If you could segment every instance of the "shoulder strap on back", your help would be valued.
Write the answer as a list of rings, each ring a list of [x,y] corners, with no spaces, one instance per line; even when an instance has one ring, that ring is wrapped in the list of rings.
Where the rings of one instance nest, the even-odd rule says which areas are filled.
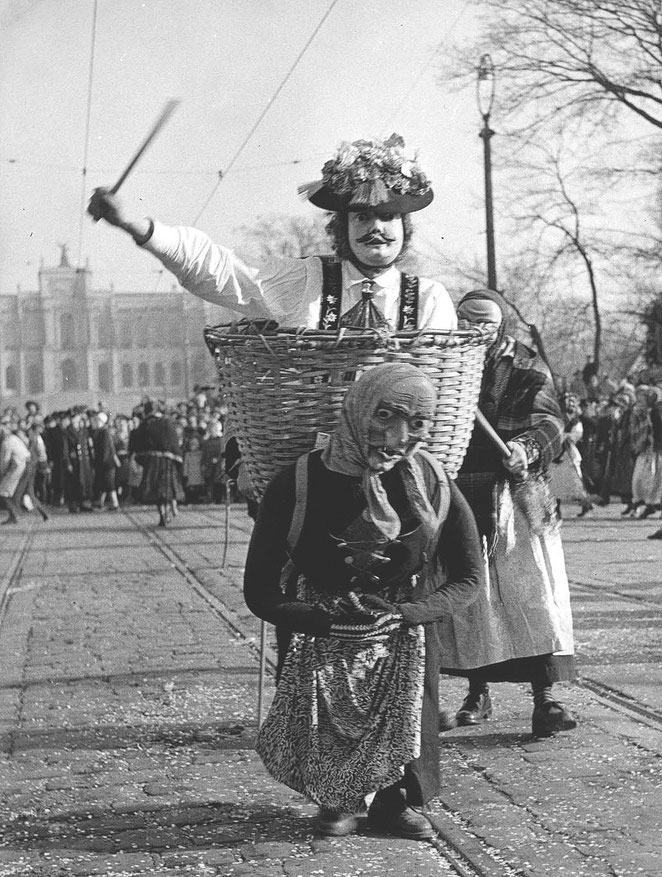
[[[295,465],[295,503],[291,522],[286,541],[289,555],[291,556],[298,542],[303,526],[306,512],[308,491],[308,472],[309,452],[298,458]]]

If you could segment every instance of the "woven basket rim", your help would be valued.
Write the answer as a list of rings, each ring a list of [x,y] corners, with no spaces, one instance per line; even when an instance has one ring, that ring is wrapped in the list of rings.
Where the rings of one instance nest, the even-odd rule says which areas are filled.
[[[469,328],[444,330],[426,329],[407,331],[398,331],[352,328],[343,328],[335,330],[278,327],[267,331],[260,331],[258,324],[232,322],[203,328],[205,341],[213,356],[220,348],[248,342],[261,342],[267,350],[274,344],[278,347],[294,345],[297,350],[317,349],[321,346],[337,349],[359,347],[371,347],[376,351],[403,347],[413,348],[417,346],[456,347],[488,344],[494,336],[494,327],[473,326]]]

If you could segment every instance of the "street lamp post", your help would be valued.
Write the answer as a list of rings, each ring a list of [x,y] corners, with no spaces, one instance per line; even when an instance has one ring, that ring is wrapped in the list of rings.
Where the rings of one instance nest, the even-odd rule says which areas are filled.
[[[483,121],[483,127],[479,135],[483,141],[484,149],[484,170],[486,225],[488,288],[497,290],[492,189],[491,138],[495,132],[490,128],[489,121],[495,93],[495,72],[490,54],[484,54],[480,59],[477,78],[477,93],[478,105]]]

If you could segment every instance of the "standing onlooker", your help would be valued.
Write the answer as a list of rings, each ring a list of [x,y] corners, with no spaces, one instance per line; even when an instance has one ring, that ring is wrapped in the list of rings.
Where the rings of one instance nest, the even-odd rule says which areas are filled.
[[[131,449],[140,465],[144,467],[141,489],[142,502],[157,505],[159,513],[159,526],[165,527],[177,509],[177,503],[185,498],[178,469],[182,461],[175,425],[172,420],[164,415],[164,406],[160,403],[149,400],[144,404],[144,419],[132,435]]]
[[[200,502],[205,488],[205,481],[203,475],[201,441],[197,435],[190,435],[184,451],[183,460],[183,478],[186,501],[189,504],[196,504]]]
[[[565,394],[561,404],[565,422],[561,455],[549,466],[551,494],[557,499],[557,510],[561,518],[561,508],[563,502],[578,502],[582,505],[578,516],[583,517],[594,508],[583,479],[581,464],[581,455],[577,446],[583,434],[583,429],[580,417],[579,399],[572,394]]]
[[[636,389],[636,400],[632,410],[631,433],[631,444],[635,459],[632,480],[632,499],[626,510],[635,515],[640,505],[645,506],[639,517],[644,518],[654,514],[662,500],[662,431],[660,427],[659,406],[662,393],[658,388],[640,384]]]
[[[45,445],[33,419],[32,426],[27,418],[19,423],[17,434],[25,444],[29,451],[30,455],[14,496],[16,504],[20,507],[21,505],[29,511],[36,510],[45,522],[49,517],[35,491],[35,482],[39,467],[47,463],[47,457]]]
[[[65,504],[65,473],[66,467],[64,445],[64,435],[70,424],[70,416],[68,411],[58,411],[49,419],[44,438],[51,467],[51,492],[50,501],[52,505],[58,507]]]
[[[223,432],[221,422],[213,418],[209,425],[209,436],[203,441],[202,450],[202,461],[203,475],[206,487],[206,493],[207,501],[213,503],[220,503],[223,499],[224,485]]]
[[[118,498],[124,503],[126,497],[129,478],[129,422],[127,416],[123,414],[117,414],[114,420],[112,435],[113,441],[119,464],[116,473],[116,482]]]
[[[13,424],[4,418],[0,425],[0,501],[8,513],[8,517],[1,524],[18,524],[18,506],[14,497],[30,457],[30,453],[25,443],[15,433],[12,428]]]
[[[73,409],[71,413],[70,425],[64,430],[63,439],[63,456],[65,472],[64,490],[66,503],[71,514],[81,511],[92,511],[93,483],[93,448],[92,441],[79,410]]]
[[[119,504],[116,485],[116,473],[120,463],[111,434],[108,427],[108,414],[102,410],[92,414],[92,437],[94,449],[94,495],[100,508],[104,509],[107,495],[110,500],[110,510],[115,511],[119,510]]]

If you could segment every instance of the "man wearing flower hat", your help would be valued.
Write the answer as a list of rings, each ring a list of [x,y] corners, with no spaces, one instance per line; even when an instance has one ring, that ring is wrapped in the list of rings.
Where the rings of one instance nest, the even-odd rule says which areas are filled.
[[[434,198],[430,183],[415,159],[406,154],[404,140],[395,133],[385,140],[371,139],[344,143],[322,169],[322,179],[300,187],[300,193],[315,206],[333,213],[327,228],[333,240],[336,257],[279,258],[257,267],[246,266],[231,250],[216,244],[204,233],[191,227],[170,227],[152,219],[131,220],[118,199],[108,188],[96,188],[87,210],[95,220],[103,219],[129,233],[139,245],[156,256],[187,290],[206,301],[235,310],[248,319],[274,319],[280,326],[334,329],[349,325],[384,327],[399,331],[420,328],[447,330],[456,327],[456,316],[448,293],[441,283],[401,272],[397,267],[405,252],[412,233],[410,214],[428,206]]]

